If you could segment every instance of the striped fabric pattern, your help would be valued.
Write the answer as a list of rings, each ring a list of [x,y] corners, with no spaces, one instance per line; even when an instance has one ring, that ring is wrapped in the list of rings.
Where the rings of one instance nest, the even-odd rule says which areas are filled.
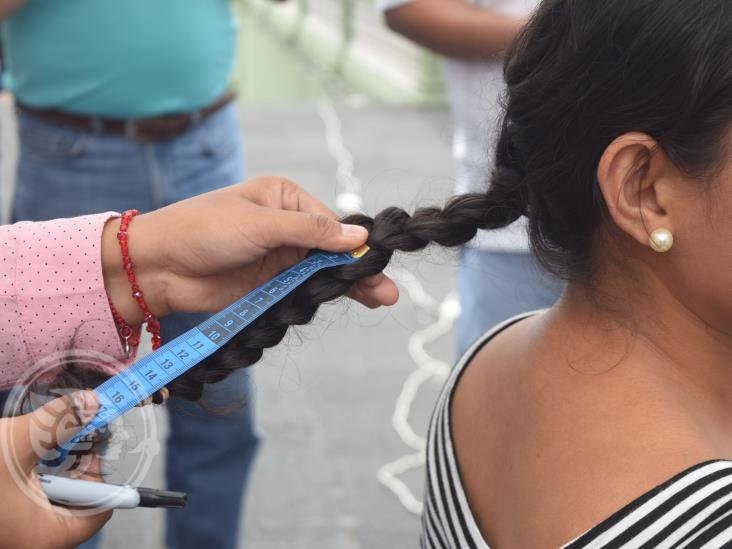
[[[732,548],[732,461],[718,460],[695,465],[638,498],[607,519],[566,545],[561,549],[667,549]],[[443,389],[432,418],[427,441],[427,477],[420,545],[422,549],[489,549],[470,510],[457,467],[450,428],[450,404],[455,386],[461,374],[476,353],[496,334],[533,313],[529,313],[509,320],[490,331],[472,346],[461,359]]]

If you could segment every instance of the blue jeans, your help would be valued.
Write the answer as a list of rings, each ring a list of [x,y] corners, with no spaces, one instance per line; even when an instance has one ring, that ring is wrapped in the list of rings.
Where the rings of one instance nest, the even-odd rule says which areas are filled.
[[[46,123],[27,115],[19,116],[20,153],[17,185],[13,207],[13,220],[42,220],[114,210],[136,209],[149,210],[239,181],[243,178],[243,161],[236,107],[232,104],[213,114],[176,139],[157,144],[137,144],[115,137],[84,133]],[[242,409],[224,416],[206,413],[194,404],[174,399],[169,403],[170,429],[167,444],[166,478],[169,489],[189,492],[189,500],[185,510],[170,510],[167,515],[166,542],[170,549],[235,548],[243,494],[258,444],[258,438],[254,429],[252,405],[249,401],[250,378],[248,372],[240,372],[219,384],[207,388],[204,394],[210,407],[220,409],[241,401],[248,402]],[[160,322],[164,342],[203,321],[203,315],[171,315]],[[96,537],[82,547],[96,547]]]
[[[543,271],[528,252],[512,252],[490,251],[467,247],[462,251],[458,272],[458,279],[461,313],[456,324],[457,348],[459,355],[463,354],[475,340],[489,329],[502,321],[524,312],[550,307],[559,296],[563,288],[562,282]]]

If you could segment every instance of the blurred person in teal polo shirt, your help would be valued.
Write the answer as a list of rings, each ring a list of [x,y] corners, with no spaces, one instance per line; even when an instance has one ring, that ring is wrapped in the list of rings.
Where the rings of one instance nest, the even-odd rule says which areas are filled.
[[[41,220],[131,208],[149,210],[244,179],[243,158],[235,107],[227,92],[235,49],[236,25],[228,0],[0,0],[7,74],[5,82],[16,98],[18,107],[20,152],[12,220]],[[170,431],[167,443],[166,475],[169,488],[190,493],[187,509],[168,512],[165,539],[169,548],[234,548],[237,544],[237,528],[242,509],[242,496],[258,443],[253,425],[248,373],[242,372],[207,390],[203,398],[210,408],[246,402],[237,413],[209,414],[188,402],[170,402]],[[199,315],[180,315],[161,321],[164,343],[203,320]]]

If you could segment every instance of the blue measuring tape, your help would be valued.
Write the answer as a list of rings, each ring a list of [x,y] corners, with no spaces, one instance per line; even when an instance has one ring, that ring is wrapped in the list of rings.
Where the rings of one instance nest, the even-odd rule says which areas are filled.
[[[70,440],[56,449],[59,455],[55,458],[43,460],[45,464],[55,466],[63,462],[71,448],[86,436],[110,423],[140,403],[173,380],[192,368],[215,352],[314,274],[323,269],[355,263],[369,251],[368,245],[347,253],[318,252],[282,272],[196,327],[191,329],[132,364],[94,389],[99,406],[96,416]]]

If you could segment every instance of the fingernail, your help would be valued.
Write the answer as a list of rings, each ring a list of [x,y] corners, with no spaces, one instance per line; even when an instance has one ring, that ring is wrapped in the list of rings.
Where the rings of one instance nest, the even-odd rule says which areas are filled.
[[[342,234],[349,237],[362,237],[367,235],[367,231],[364,227],[357,225],[345,224],[341,224]]]

